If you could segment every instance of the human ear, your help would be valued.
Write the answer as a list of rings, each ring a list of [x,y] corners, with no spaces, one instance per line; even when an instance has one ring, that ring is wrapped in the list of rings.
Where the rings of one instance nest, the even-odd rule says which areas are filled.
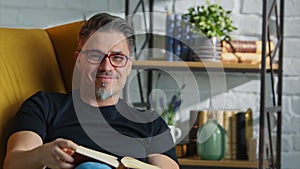
[[[77,69],[77,70],[81,70],[81,59],[80,55],[79,57],[80,53],[81,52],[77,51],[74,53],[75,61],[76,61],[75,65]]]
[[[127,75],[128,77],[131,72],[132,68],[133,57],[129,57],[128,64],[129,64],[128,67]]]
[[[74,54],[75,61],[77,61],[78,56],[80,52],[79,51],[75,51]]]

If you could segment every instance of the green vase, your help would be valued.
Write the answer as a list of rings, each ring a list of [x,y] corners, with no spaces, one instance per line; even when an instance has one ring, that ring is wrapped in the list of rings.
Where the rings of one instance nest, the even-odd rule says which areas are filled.
[[[209,119],[202,127],[198,129],[197,134],[197,152],[200,158],[200,159],[207,160],[218,160],[223,159],[225,155],[226,145],[226,133],[223,127],[221,125],[220,126],[216,120]]]

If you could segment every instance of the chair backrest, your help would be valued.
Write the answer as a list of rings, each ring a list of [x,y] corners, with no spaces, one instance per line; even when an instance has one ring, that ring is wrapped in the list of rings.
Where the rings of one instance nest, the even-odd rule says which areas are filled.
[[[75,22],[67,24],[46,29],[49,35],[55,50],[56,55],[61,71],[67,91],[70,92],[72,89],[72,83],[73,71],[75,62],[74,53],[76,51],[78,40],[78,33],[84,22],[82,21],[78,21],[80,22]]]
[[[42,90],[47,91],[61,92],[64,93],[72,90],[72,74],[75,61],[73,55],[77,45],[77,35],[82,22],[76,22],[69,24],[46,29],[27,29],[5,28],[0,28],[0,167],[3,166],[3,162],[5,154],[5,148],[9,130],[12,125],[13,118],[15,114],[24,100],[38,91]]]

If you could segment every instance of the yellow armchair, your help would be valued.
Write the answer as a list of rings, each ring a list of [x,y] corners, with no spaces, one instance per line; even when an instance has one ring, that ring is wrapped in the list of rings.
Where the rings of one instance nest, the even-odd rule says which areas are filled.
[[[72,74],[75,62],[74,55],[77,45],[77,36],[80,28],[83,22],[75,22],[68,24],[54,27],[47,29],[27,29],[5,28],[0,28],[0,168],[2,167],[5,154],[5,147],[8,136],[9,128],[11,128],[13,118],[15,114],[24,100],[36,92],[42,90],[60,92],[67,92],[72,90]]]

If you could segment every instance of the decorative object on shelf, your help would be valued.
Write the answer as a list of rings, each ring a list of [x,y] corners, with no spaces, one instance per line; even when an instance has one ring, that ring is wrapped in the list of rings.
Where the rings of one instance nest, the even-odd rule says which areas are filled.
[[[195,41],[191,45],[194,51],[194,55],[192,56],[192,60],[209,61],[221,61],[221,52],[222,50],[220,40],[230,40],[231,38],[229,35],[230,32],[237,29],[233,24],[233,22],[230,17],[231,11],[226,11],[223,7],[218,4],[212,4],[207,0],[206,1],[206,5],[197,6],[189,8],[187,13],[182,15],[183,20],[187,20],[191,25],[191,31],[194,35],[190,37]]]
[[[165,106],[165,105],[164,101],[162,97],[159,99],[160,105],[161,107],[166,107],[161,115],[161,117],[165,120],[168,125],[175,125],[176,123],[176,113],[178,110],[180,106],[182,101],[180,97],[180,94],[183,89],[184,89],[185,85],[186,84],[183,84],[180,89],[177,93],[173,95],[171,101]]]
[[[177,140],[182,136],[182,132],[180,128],[179,128],[174,125],[169,125],[168,126],[170,129],[170,131],[174,142],[175,144]]]
[[[206,123],[200,128],[198,129],[197,136],[197,152],[200,159],[205,160],[219,160],[223,159],[225,155],[226,145],[226,133],[224,129],[216,120],[212,119],[208,119]]]
[[[233,22],[230,17],[231,12],[230,10],[226,11],[223,7],[218,4],[210,4],[209,0],[206,0],[207,5],[203,5],[189,8],[187,13],[182,16],[185,20],[186,19],[194,26],[199,30],[200,30],[205,34],[207,38],[217,37],[220,40],[230,40],[231,38],[229,35],[229,33],[235,30],[237,30],[237,27],[233,26]]]
[[[217,37],[213,37],[209,39],[208,39],[205,37],[196,37],[192,45],[193,46],[194,54],[191,56],[192,60],[197,61],[221,61],[221,55],[222,49],[221,44]]]
[[[168,104],[164,96],[162,95],[159,96],[157,92],[157,94],[156,98],[159,98],[154,102],[152,98],[151,101],[155,106],[155,111],[159,113],[162,112],[161,115],[162,119],[164,119],[170,129],[170,130],[174,143],[176,143],[182,135],[182,133],[181,129],[176,126],[176,113],[180,107],[182,102],[180,95],[185,86],[185,84],[183,84],[178,92],[172,96],[171,100]],[[159,102],[159,106],[158,104]]]

